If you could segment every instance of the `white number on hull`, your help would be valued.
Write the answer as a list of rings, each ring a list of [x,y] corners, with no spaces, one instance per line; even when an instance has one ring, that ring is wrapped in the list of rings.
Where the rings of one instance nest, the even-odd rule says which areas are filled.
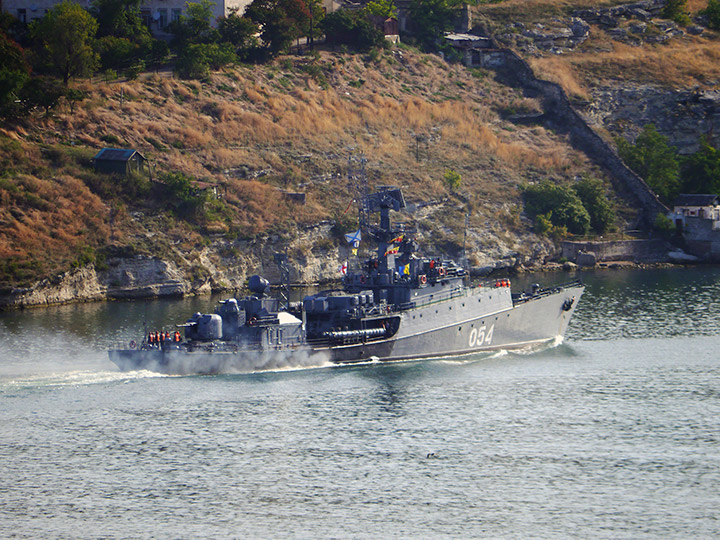
[[[478,329],[473,328],[470,333],[469,342],[469,347],[480,347],[484,345],[484,344],[489,345],[491,344],[493,335],[494,328],[494,324],[490,326],[489,331],[484,325]]]

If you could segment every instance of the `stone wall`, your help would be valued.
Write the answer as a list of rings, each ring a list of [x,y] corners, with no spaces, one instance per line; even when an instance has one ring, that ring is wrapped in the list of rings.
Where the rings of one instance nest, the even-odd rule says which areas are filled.
[[[686,251],[707,261],[714,262],[720,262],[720,230],[713,228],[713,220],[691,217],[686,216],[683,228],[683,234],[686,244]]]
[[[562,256],[571,261],[577,261],[579,253],[594,253],[596,261],[631,261],[639,263],[654,263],[667,261],[668,244],[660,239],[651,239],[649,240],[627,240],[600,242],[594,241],[582,242],[566,241],[562,243]]]
[[[497,71],[511,84],[521,87],[530,92],[538,95],[543,99],[545,113],[544,118],[546,123],[567,132],[573,145],[584,152],[597,163],[608,171],[615,182],[618,190],[629,195],[642,210],[643,218],[646,226],[652,225],[658,213],[666,214],[669,210],[658,198],[641,178],[626,166],[612,146],[602,139],[573,107],[564,91],[558,84],[538,79],[528,64],[510,49],[496,49],[483,51],[474,51],[473,58],[479,67]]]

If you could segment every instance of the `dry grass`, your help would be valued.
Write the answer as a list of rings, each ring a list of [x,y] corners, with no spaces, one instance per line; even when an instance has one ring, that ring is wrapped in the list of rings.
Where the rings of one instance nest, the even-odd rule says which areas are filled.
[[[599,81],[630,81],[660,85],[677,88],[715,85],[720,78],[720,49],[716,39],[699,37],[690,39],[673,40],[663,45],[636,47],[613,41],[610,51],[598,51],[591,53],[577,53],[564,57],[542,58],[533,60],[533,67],[542,73],[547,73],[550,77],[557,76],[556,80],[570,93],[581,84],[576,79],[582,78],[585,85]]]
[[[155,173],[180,172],[227,186],[225,209],[204,224],[204,232],[236,234],[245,237],[267,232],[284,232],[342,214],[353,195],[344,178],[350,153],[367,155],[370,184],[397,184],[405,187],[410,201],[437,199],[447,195],[441,178],[449,167],[462,173],[464,195],[474,213],[471,222],[494,215],[493,201],[519,202],[517,187],[530,173],[535,177],[569,177],[589,170],[588,162],[554,134],[539,128],[514,126],[502,120],[495,111],[508,107],[533,108],[536,104],[525,101],[515,90],[496,84],[490,76],[476,76],[461,66],[448,65],[435,58],[404,50],[384,53],[375,63],[359,56],[324,53],[316,62],[331,85],[324,88],[294,66],[306,59],[273,67],[245,67],[212,76],[210,83],[186,82],[154,75],[137,81],[84,86],[93,95],[72,115],[62,109],[54,119],[17,138],[79,144],[92,156],[110,133],[119,138],[124,146],[140,149],[153,163]],[[19,212],[20,204],[9,191],[2,191],[2,222],[14,224],[0,235],[0,254],[29,261],[38,245],[48,244],[52,261],[67,265],[81,245],[99,246],[108,240],[108,212],[106,205],[84,186],[82,168],[66,166],[52,183],[59,192],[52,195],[45,184],[53,175],[34,144],[24,142],[19,149],[0,150],[0,159],[21,152],[46,170],[35,175],[23,170],[22,193],[35,188],[43,199],[54,197],[50,207]],[[191,245],[200,236],[183,222],[158,215],[135,221],[129,206],[116,222],[117,236],[155,253],[165,253],[172,240]],[[277,188],[305,190],[308,202],[302,207],[285,199]],[[228,169],[267,172],[258,179],[242,179]],[[149,240],[143,232],[157,230],[165,231]],[[282,77],[294,84],[289,90],[277,81]],[[416,147],[416,135],[424,141]],[[71,211],[83,205],[83,212]]]
[[[533,58],[529,60],[531,66],[537,77],[546,80],[559,84],[565,91],[568,96],[572,98],[585,100],[590,98],[590,94],[584,84],[578,80],[576,71],[573,64],[562,58],[553,56],[551,57],[545,57]]]

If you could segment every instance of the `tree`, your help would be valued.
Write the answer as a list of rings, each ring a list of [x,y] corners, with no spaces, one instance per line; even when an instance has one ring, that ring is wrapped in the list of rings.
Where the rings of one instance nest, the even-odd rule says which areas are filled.
[[[93,0],[91,12],[98,22],[98,37],[111,36],[117,38],[124,38],[136,44],[147,45],[151,39],[149,30],[142,20],[140,13],[140,7],[142,0]]]
[[[65,96],[67,88],[61,84],[56,79],[48,77],[33,77],[24,85],[21,94],[25,110],[30,110],[38,106],[43,107],[45,111],[45,116],[48,116],[51,110],[58,104],[60,99]]]
[[[397,17],[397,9],[394,3],[394,0],[370,0],[365,8],[370,15],[382,17],[386,19],[389,18],[393,18]]]
[[[163,62],[165,62],[168,57],[170,52],[168,46],[166,42],[162,40],[152,40],[149,53],[149,59],[154,69],[157,70]]]
[[[138,46],[126,37],[105,36],[96,41],[96,50],[99,55],[101,68],[119,70],[129,65],[138,58],[140,52]]]
[[[71,114],[74,114],[74,111],[76,104],[82,101],[87,97],[86,93],[79,89],[68,88],[65,93],[64,96],[70,107]]]
[[[92,47],[98,27],[97,21],[86,11],[77,4],[69,1],[65,0],[52,9],[41,19],[32,23],[31,28],[31,35],[38,45],[37,56],[38,64],[48,71],[61,77],[66,87],[71,77],[88,75],[93,72],[97,64],[98,58]]]
[[[436,47],[436,43],[442,38],[445,32],[453,29],[454,24],[458,11],[464,3],[469,3],[465,0],[411,0],[410,5],[410,13],[412,21],[413,33],[420,42],[427,48],[431,49]]]
[[[220,40],[225,43],[229,43],[234,46],[237,54],[241,56],[245,56],[249,50],[258,46],[257,40],[255,36],[259,30],[258,25],[249,18],[238,16],[237,10],[233,10],[227,17],[223,17],[218,20],[218,31],[220,35]]]
[[[682,186],[683,192],[687,193],[708,194],[720,194],[720,151],[712,146],[706,138],[702,138],[698,151],[684,159],[681,166]]]
[[[170,30],[174,36],[173,45],[179,48],[192,44],[217,42],[219,35],[218,31],[212,27],[211,23],[213,16],[213,9],[215,4],[209,0],[200,0],[200,2],[187,2],[186,14],[170,25]]]
[[[209,74],[210,69],[219,69],[228,64],[234,63],[237,59],[234,53],[233,48],[229,43],[219,44],[215,43],[209,44],[192,44],[185,47],[179,55],[175,65],[175,71],[181,78],[192,78],[201,79],[205,77]]]
[[[651,188],[663,201],[670,202],[676,197],[680,189],[680,166],[676,148],[669,145],[668,138],[660,134],[653,125],[649,123],[633,144],[621,138],[617,139],[618,150],[621,157],[631,169],[644,179]]]
[[[30,67],[25,59],[24,51],[20,46],[7,36],[3,30],[0,30],[0,116],[14,116],[19,110],[17,103],[20,91],[29,78],[30,72]]]
[[[274,55],[288,48],[294,40],[307,34],[312,18],[306,3],[302,0],[255,0],[246,8],[245,15],[261,28],[261,39],[270,52]]]
[[[362,50],[366,50],[372,47],[381,45],[384,40],[384,36],[382,32],[374,26],[364,14],[359,11],[339,10],[334,12],[327,14],[323,22],[323,27],[326,37],[326,42],[332,46],[341,45],[348,45]]]

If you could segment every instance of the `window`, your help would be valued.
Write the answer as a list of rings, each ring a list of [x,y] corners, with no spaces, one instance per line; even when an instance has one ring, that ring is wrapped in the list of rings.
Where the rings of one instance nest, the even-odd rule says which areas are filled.
[[[166,27],[168,23],[167,16],[167,9],[163,8],[162,9],[158,9],[157,14],[158,12],[158,25],[161,29]]]
[[[152,20],[152,18],[150,10],[144,8],[140,10],[140,14],[143,24],[148,28],[150,28]]]
[[[25,23],[27,22],[26,9],[18,9],[17,12],[17,18],[21,23]]]
[[[180,20],[181,14],[181,9],[177,8],[173,8],[171,14],[171,20],[172,22],[176,22]]]

